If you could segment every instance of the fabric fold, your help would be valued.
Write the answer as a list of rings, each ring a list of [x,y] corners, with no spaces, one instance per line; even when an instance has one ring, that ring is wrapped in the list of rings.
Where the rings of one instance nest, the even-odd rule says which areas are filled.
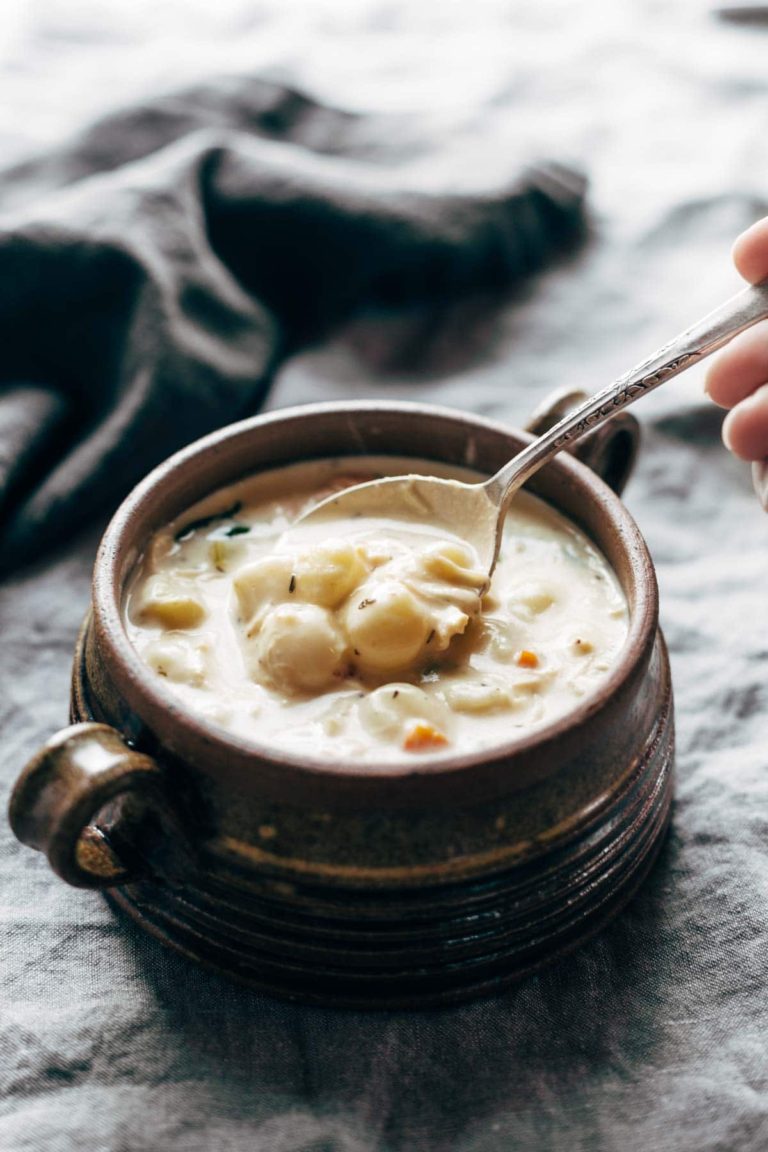
[[[69,411],[69,439],[58,443],[47,473],[10,498],[0,536],[4,569],[33,558],[115,504],[148,469],[192,438],[257,410],[281,361],[370,305],[397,307],[478,290],[505,290],[573,244],[584,230],[583,179],[557,164],[537,165],[484,196],[408,190],[394,171],[340,154],[344,134],[354,122],[354,152],[365,138],[365,121],[262,82],[258,109],[251,80],[222,89],[216,103],[192,99],[170,116],[167,101],[109,119],[51,160],[18,167],[7,175],[14,202],[0,220],[0,339],[3,349],[0,398],[0,458],[11,460],[22,450],[7,404],[19,380],[33,379],[59,395]]]

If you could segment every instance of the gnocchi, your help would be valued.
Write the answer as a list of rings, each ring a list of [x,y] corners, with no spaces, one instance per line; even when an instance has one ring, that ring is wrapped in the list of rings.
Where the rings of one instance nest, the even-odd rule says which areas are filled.
[[[618,581],[603,556],[572,523],[529,494],[519,493],[507,517],[501,554],[489,590],[475,553],[465,542],[427,525],[359,518],[313,527],[307,534],[292,525],[305,509],[344,482],[340,461],[317,461],[260,475],[212,495],[151,538],[128,586],[124,609],[126,630],[146,665],[190,710],[259,745],[271,744],[299,755],[366,762],[433,757],[491,746],[553,720],[575,706],[608,672],[624,643],[628,622],[627,606]],[[414,461],[371,460],[369,475],[415,471]]]

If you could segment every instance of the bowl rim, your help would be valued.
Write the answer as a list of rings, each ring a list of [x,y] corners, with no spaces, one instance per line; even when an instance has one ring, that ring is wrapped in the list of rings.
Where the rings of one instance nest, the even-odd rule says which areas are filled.
[[[589,467],[567,453],[561,453],[545,467],[562,470],[577,489],[586,490],[611,519],[627,558],[634,604],[621,655],[604,680],[571,710],[542,726],[521,733],[504,742],[475,751],[466,750],[429,759],[415,755],[412,762],[397,760],[332,762],[245,739],[192,712],[159,680],[155,682],[127,635],[122,617],[126,539],[147,512],[156,493],[209,453],[219,455],[236,440],[278,423],[304,422],[316,415],[346,417],[359,413],[442,419],[524,441],[533,437],[517,428],[461,409],[414,401],[361,400],[312,403],[279,409],[231,423],[183,447],[152,469],[122,502],[106,528],[97,552],[92,579],[92,609],[98,647],[116,687],[129,709],[158,739],[159,746],[177,758],[214,774],[217,767],[272,765],[286,780],[323,786],[333,781],[365,787],[373,782],[417,779],[446,780],[475,766],[508,768],[509,762],[547,749],[582,730],[631,684],[650,658],[658,626],[658,590],[654,568],[642,534],[619,497]],[[298,454],[295,464],[312,458]],[[238,482],[236,477],[220,486]]]

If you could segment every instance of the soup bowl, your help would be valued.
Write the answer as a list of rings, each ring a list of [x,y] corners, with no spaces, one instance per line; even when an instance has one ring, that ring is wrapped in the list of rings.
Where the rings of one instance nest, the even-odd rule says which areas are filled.
[[[125,588],[151,534],[206,495],[245,476],[312,459],[406,456],[490,474],[524,445],[530,435],[460,411],[406,403],[331,403],[285,410],[230,425],[181,451],[152,472],[122,504],[103,537],[94,568],[92,604],[75,650],[70,726],[53,737],[26,766],[12,794],[9,819],[19,840],[45,853],[54,871],[71,885],[105,889],[109,899],[147,930],[190,958],[266,991],[294,999],[356,1007],[428,1006],[495,991],[590,937],[629,899],[651,866],[668,822],[672,789],[673,713],[669,665],[658,623],[658,589],[647,547],[617,493],[586,464],[564,453],[534,476],[527,487],[577,524],[601,550],[619,579],[629,606],[629,632],[619,655],[599,687],[553,723],[477,751],[380,763],[332,762],[241,739],[186,709],[142,661],[126,635],[122,610]],[[634,455],[636,422],[624,416],[580,448],[619,489]],[[562,397],[535,418],[538,431],[559,413]]]

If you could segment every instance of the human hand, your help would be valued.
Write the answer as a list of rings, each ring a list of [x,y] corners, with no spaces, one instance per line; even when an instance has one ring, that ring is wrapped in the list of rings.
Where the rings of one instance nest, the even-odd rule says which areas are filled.
[[[706,391],[715,403],[730,410],[723,423],[722,434],[725,445],[739,458],[753,462],[753,478],[756,491],[764,508],[768,509],[768,321],[763,321],[736,337],[711,363],[705,378]],[[768,280],[768,216],[756,223],[738,238],[732,250],[737,271],[753,285]]]

